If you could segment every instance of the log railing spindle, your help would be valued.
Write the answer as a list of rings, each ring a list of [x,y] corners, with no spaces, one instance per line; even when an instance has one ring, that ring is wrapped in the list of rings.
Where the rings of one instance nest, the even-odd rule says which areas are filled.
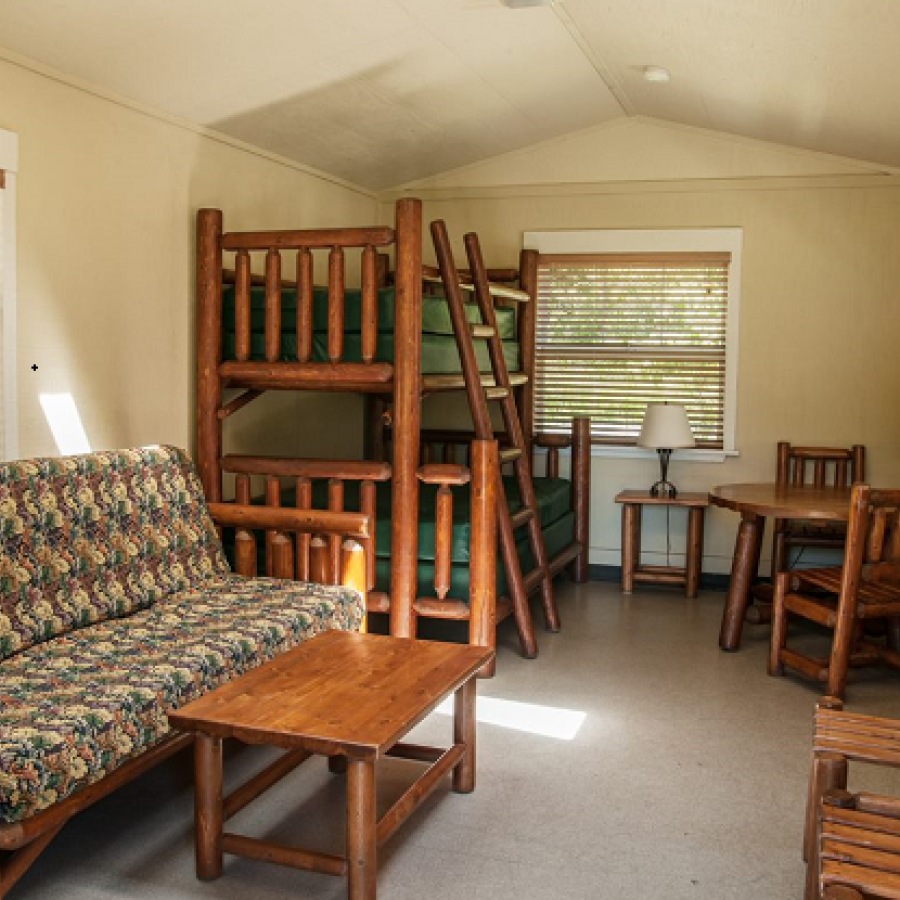
[[[292,579],[294,570],[293,551],[293,543],[290,536],[277,530],[272,539],[272,577],[280,579]]]
[[[269,477],[266,482],[265,497],[266,506],[281,507],[281,489],[280,480],[276,477]],[[278,532],[274,530],[267,530],[265,538],[266,562],[266,574],[273,578],[274,566],[274,558],[273,554],[274,540]]]
[[[297,254],[297,303],[296,316],[297,356],[299,362],[308,362],[312,354],[312,343],[313,327],[312,314],[313,292],[313,264],[311,251],[307,248],[301,248]]]
[[[816,487],[823,487],[825,483],[825,459],[816,459],[814,466],[814,483]]]
[[[320,535],[316,535],[311,538],[310,545],[310,559],[309,563],[310,573],[310,581],[323,584],[333,584],[330,571],[328,545],[325,539]]]
[[[281,260],[280,253],[274,249],[270,249],[266,256],[265,338],[265,353],[267,362],[277,362],[281,354],[282,311],[281,298]]]
[[[310,535],[306,533],[297,533],[296,538],[296,578],[301,581],[310,581]],[[312,485],[310,479],[299,476],[296,480],[296,497],[295,504],[298,509],[311,509],[312,495]]]
[[[341,546],[341,560],[339,582],[342,586],[353,589],[361,595],[363,602],[363,619],[360,629],[361,633],[367,631],[366,605],[368,569],[365,550],[362,544],[355,540],[346,539]]]
[[[251,354],[251,264],[250,255],[246,250],[241,250],[236,253],[235,274],[235,358],[239,361],[247,361]]]
[[[546,473],[548,478],[559,478],[559,451],[557,447],[550,447],[547,452]]]
[[[376,529],[374,525],[376,521],[376,485],[374,481],[363,480],[360,487],[360,511],[368,517],[372,525],[370,537],[362,541],[366,551],[367,568],[366,581],[366,590],[371,591],[375,589],[376,566]]]
[[[254,577],[257,573],[257,550],[255,538],[250,531],[238,528],[235,532],[235,568],[238,574],[247,577]],[[238,475],[235,481],[235,498],[237,503],[245,505],[250,503],[251,495],[250,477],[246,475]]]
[[[344,481],[337,478],[330,478],[328,484],[328,510],[338,512],[342,512],[344,508]],[[331,535],[329,539],[330,555],[330,568],[336,579],[341,570],[341,538],[337,535]]]
[[[343,356],[344,344],[345,283],[344,262],[344,250],[338,246],[333,246],[329,255],[328,314],[328,358],[333,363],[340,362]]]
[[[374,361],[377,343],[377,278],[376,265],[377,255],[373,246],[368,246],[363,249],[362,260],[362,311],[361,334],[361,358],[364,363],[370,363]]]
[[[452,567],[452,553],[453,537],[452,533],[453,519],[453,495],[451,489],[445,484],[441,484],[437,494],[435,526],[435,560],[434,583],[436,595],[443,600],[449,591],[451,585]]]

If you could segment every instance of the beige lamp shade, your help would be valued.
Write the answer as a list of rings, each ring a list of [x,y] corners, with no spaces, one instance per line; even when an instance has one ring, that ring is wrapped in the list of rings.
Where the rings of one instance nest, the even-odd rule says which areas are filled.
[[[695,442],[684,405],[676,403],[649,403],[646,409],[640,434],[637,442],[638,446],[656,449],[668,449],[695,447]]]

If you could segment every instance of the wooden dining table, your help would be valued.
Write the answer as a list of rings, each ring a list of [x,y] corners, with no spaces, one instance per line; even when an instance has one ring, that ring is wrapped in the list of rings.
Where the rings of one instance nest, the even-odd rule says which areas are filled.
[[[753,583],[756,578],[766,517],[815,520],[844,521],[849,520],[850,488],[778,485],[774,483],[749,483],[717,486],[710,493],[710,501],[713,505],[739,512],[742,518],[737,535],[729,587],[723,614],[719,642],[721,650],[734,651],[740,647],[743,622],[750,602]]]

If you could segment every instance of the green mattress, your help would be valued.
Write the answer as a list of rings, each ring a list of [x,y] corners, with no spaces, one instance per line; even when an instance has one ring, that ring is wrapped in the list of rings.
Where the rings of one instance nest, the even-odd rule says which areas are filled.
[[[451,374],[460,372],[461,366],[447,303],[443,298],[425,296],[423,300],[422,343],[422,374]],[[394,357],[395,292],[392,287],[378,291],[378,333],[376,347],[376,361],[392,362]],[[344,362],[361,362],[361,292],[349,288],[345,293]],[[296,318],[296,290],[285,288],[282,292],[282,322],[281,361],[297,361]],[[313,315],[313,360],[327,361],[328,296],[325,288],[316,288],[314,292]],[[265,325],[265,289],[259,285],[251,289],[251,360],[265,361],[264,331]],[[515,310],[498,306],[496,310],[499,332],[508,369],[516,372],[520,367],[519,349],[516,339]],[[225,285],[223,289],[223,359],[235,359],[235,285]],[[475,340],[476,353],[481,370],[489,370],[486,340]],[[480,314],[475,304],[465,304],[468,321],[480,322]]]

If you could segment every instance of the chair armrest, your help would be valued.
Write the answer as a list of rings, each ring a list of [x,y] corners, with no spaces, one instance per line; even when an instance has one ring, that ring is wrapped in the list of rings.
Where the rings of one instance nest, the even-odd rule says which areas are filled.
[[[261,529],[303,533],[322,533],[362,539],[370,538],[371,532],[370,516],[362,513],[313,510],[231,503],[212,502],[207,505],[215,525],[248,529]]]

